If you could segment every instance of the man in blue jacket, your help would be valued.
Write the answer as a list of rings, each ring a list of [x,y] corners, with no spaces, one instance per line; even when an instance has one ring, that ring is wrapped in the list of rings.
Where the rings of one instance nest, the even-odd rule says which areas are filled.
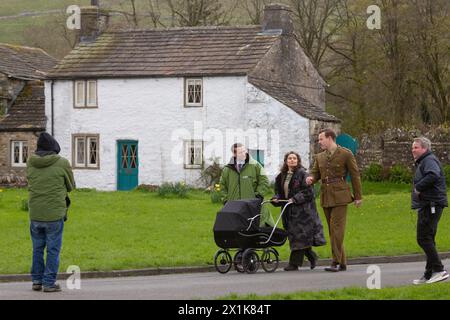
[[[441,163],[431,151],[431,143],[429,139],[421,137],[414,139],[412,147],[412,153],[415,161],[416,169],[413,183],[412,198],[412,208],[418,210],[417,234],[417,242],[427,256],[426,270],[422,278],[413,281],[414,284],[433,283],[448,279],[449,275],[442,264],[436,248],[435,237],[437,232],[438,224],[444,209],[448,204],[445,177]]]

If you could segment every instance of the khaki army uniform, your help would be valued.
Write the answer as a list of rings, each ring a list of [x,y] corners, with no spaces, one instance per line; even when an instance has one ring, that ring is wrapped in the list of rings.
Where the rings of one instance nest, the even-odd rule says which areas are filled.
[[[333,264],[347,265],[347,261],[343,244],[344,240],[347,210],[347,205],[355,200],[362,200],[362,190],[360,176],[356,161],[351,151],[339,145],[332,155],[328,150],[318,154],[317,153],[313,168],[310,175],[314,178],[314,183],[319,181],[321,182],[320,199],[327,221],[329,230],[330,240],[332,248]],[[347,173],[350,174],[354,195],[352,196],[349,185],[346,182]]]

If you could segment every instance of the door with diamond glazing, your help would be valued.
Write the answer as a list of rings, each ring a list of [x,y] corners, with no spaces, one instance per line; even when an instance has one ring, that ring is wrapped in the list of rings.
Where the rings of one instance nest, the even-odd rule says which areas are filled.
[[[138,149],[138,141],[128,141],[118,141],[118,183],[117,190],[132,190],[138,186],[138,172],[139,168]]]

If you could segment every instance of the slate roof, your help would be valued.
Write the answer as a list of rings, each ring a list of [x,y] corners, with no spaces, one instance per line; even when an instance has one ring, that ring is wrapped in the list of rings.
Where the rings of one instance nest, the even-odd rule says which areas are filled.
[[[313,104],[296,93],[286,85],[282,83],[249,77],[248,82],[275,99],[290,108],[298,114],[305,118],[315,120],[340,123],[342,121],[334,116],[328,113],[320,107]]]
[[[93,42],[80,44],[68,55],[49,73],[48,78],[55,79],[126,77],[178,76],[237,75],[245,75],[253,68],[280,37],[280,32],[261,33],[261,26],[247,26],[245,27],[210,27],[180,28],[157,30],[111,31],[104,33]]]
[[[8,112],[6,116],[0,118],[0,131],[44,131],[46,126],[45,108],[44,85],[42,81],[29,81],[21,92]]]
[[[46,73],[56,65],[57,61],[41,49],[0,43],[0,73],[3,73],[11,77],[27,80],[44,79]]]

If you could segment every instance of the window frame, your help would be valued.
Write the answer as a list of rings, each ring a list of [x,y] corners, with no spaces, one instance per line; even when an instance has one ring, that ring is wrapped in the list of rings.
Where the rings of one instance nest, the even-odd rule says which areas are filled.
[[[184,168],[187,169],[203,169],[204,163],[204,141],[202,140],[198,140],[192,139],[190,140],[184,140]],[[194,163],[195,161],[195,150],[196,146],[200,146],[200,164],[189,164],[190,154],[190,150],[189,150],[191,147],[193,143],[194,149]]]
[[[72,165],[74,169],[81,169],[100,170],[100,134],[72,134]],[[90,142],[92,139],[96,139],[96,164],[90,164],[89,161],[91,151],[90,146]],[[84,143],[84,163],[82,164],[78,162],[78,143],[77,143],[79,139],[83,139]]]
[[[184,106],[187,107],[203,107],[204,96],[203,83],[203,78],[199,77],[192,77],[190,78],[184,78]],[[195,102],[191,103],[188,98],[189,92],[189,86],[191,81],[194,81],[194,87],[195,85],[195,81],[200,81],[201,88],[200,95],[200,102]]]
[[[27,159],[28,161],[29,155],[29,150],[28,141],[24,140],[11,140],[10,143],[10,150],[11,158],[10,156],[11,163],[11,167],[22,168],[26,167],[27,163],[27,161],[23,162],[23,150],[24,144],[26,145],[27,149]],[[15,143],[19,143],[19,163],[17,163],[13,160],[15,160],[14,147]]]
[[[90,79],[92,80],[74,80],[73,83],[74,83],[73,88],[73,102],[74,108],[78,109],[97,108],[98,108],[98,80],[94,80]],[[89,83],[94,83],[95,85],[95,103],[91,103],[89,102],[90,98],[89,93]],[[82,83],[83,90],[83,94],[82,97],[83,103],[81,104],[79,103],[78,98],[78,84],[79,84]]]

